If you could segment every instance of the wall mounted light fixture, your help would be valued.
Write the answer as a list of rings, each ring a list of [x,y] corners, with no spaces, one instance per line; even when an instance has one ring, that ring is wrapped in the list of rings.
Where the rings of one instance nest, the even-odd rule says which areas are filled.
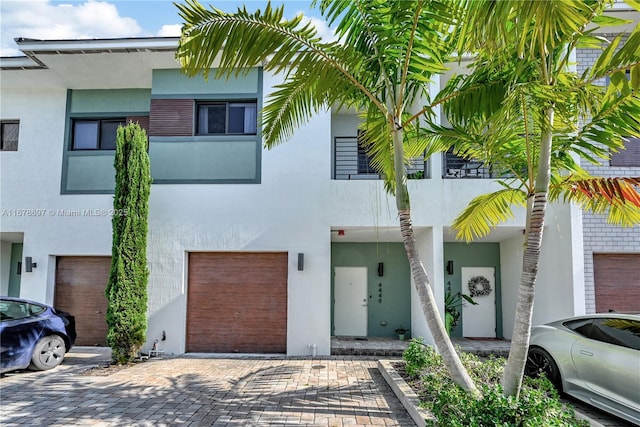
[[[452,259],[447,262],[446,270],[449,275],[452,275],[454,271],[454,267]]]
[[[25,271],[28,272],[32,272],[32,269],[37,267],[37,263],[36,263],[32,261],[32,257],[25,257]]]
[[[304,269],[304,253],[298,253],[298,271],[303,271]]]

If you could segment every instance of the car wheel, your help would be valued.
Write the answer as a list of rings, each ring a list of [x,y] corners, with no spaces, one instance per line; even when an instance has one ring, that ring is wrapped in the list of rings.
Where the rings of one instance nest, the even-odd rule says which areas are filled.
[[[65,355],[66,349],[64,340],[59,335],[50,335],[42,338],[36,343],[29,368],[36,370],[46,370],[51,369],[59,365],[63,360]]]
[[[562,391],[562,386],[560,372],[556,363],[550,354],[540,347],[531,347],[529,350],[525,370],[526,375],[535,378],[542,374],[545,375],[558,391]]]

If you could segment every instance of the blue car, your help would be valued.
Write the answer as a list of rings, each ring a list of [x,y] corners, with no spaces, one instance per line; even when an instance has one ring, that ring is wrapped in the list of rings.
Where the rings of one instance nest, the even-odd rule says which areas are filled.
[[[74,317],[68,313],[57,310],[47,305],[22,299],[9,297],[0,297],[0,373],[19,369],[46,370],[56,367],[63,361],[65,355],[72,347],[76,338],[75,323]]]

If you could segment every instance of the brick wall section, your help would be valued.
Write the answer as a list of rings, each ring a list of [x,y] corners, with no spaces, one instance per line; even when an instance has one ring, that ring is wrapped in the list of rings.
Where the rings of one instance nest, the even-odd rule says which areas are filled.
[[[624,228],[607,224],[606,216],[583,212],[583,229],[586,306],[587,314],[596,312],[595,298],[593,253],[635,253],[640,254],[640,226],[629,228]],[[640,176],[640,167],[610,167],[608,160],[598,166],[582,160],[582,166],[593,175],[607,177]],[[578,75],[582,74],[587,67],[591,66],[600,55],[600,51],[595,49],[578,49],[576,53]]]

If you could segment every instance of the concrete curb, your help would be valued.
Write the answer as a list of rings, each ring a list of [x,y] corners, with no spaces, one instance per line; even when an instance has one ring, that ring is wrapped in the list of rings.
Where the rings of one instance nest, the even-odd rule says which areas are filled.
[[[424,409],[419,407],[419,401],[417,395],[395,369],[392,364],[398,361],[386,360],[378,360],[378,369],[406,410],[418,427],[426,427],[426,420],[436,420],[432,413]],[[588,416],[574,407],[576,418],[580,420],[585,420],[589,422],[591,427],[604,427],[604,425],[593,419]]]
[[[392,389],[410,416],[414,421],[418,427],[426,427],[426,419],[435,421],[435,417],[428,411],[419,407],[419,401],[416,394],[395,369],[393,366],[394,361],[388,360],[378,360],[378,369]]]

